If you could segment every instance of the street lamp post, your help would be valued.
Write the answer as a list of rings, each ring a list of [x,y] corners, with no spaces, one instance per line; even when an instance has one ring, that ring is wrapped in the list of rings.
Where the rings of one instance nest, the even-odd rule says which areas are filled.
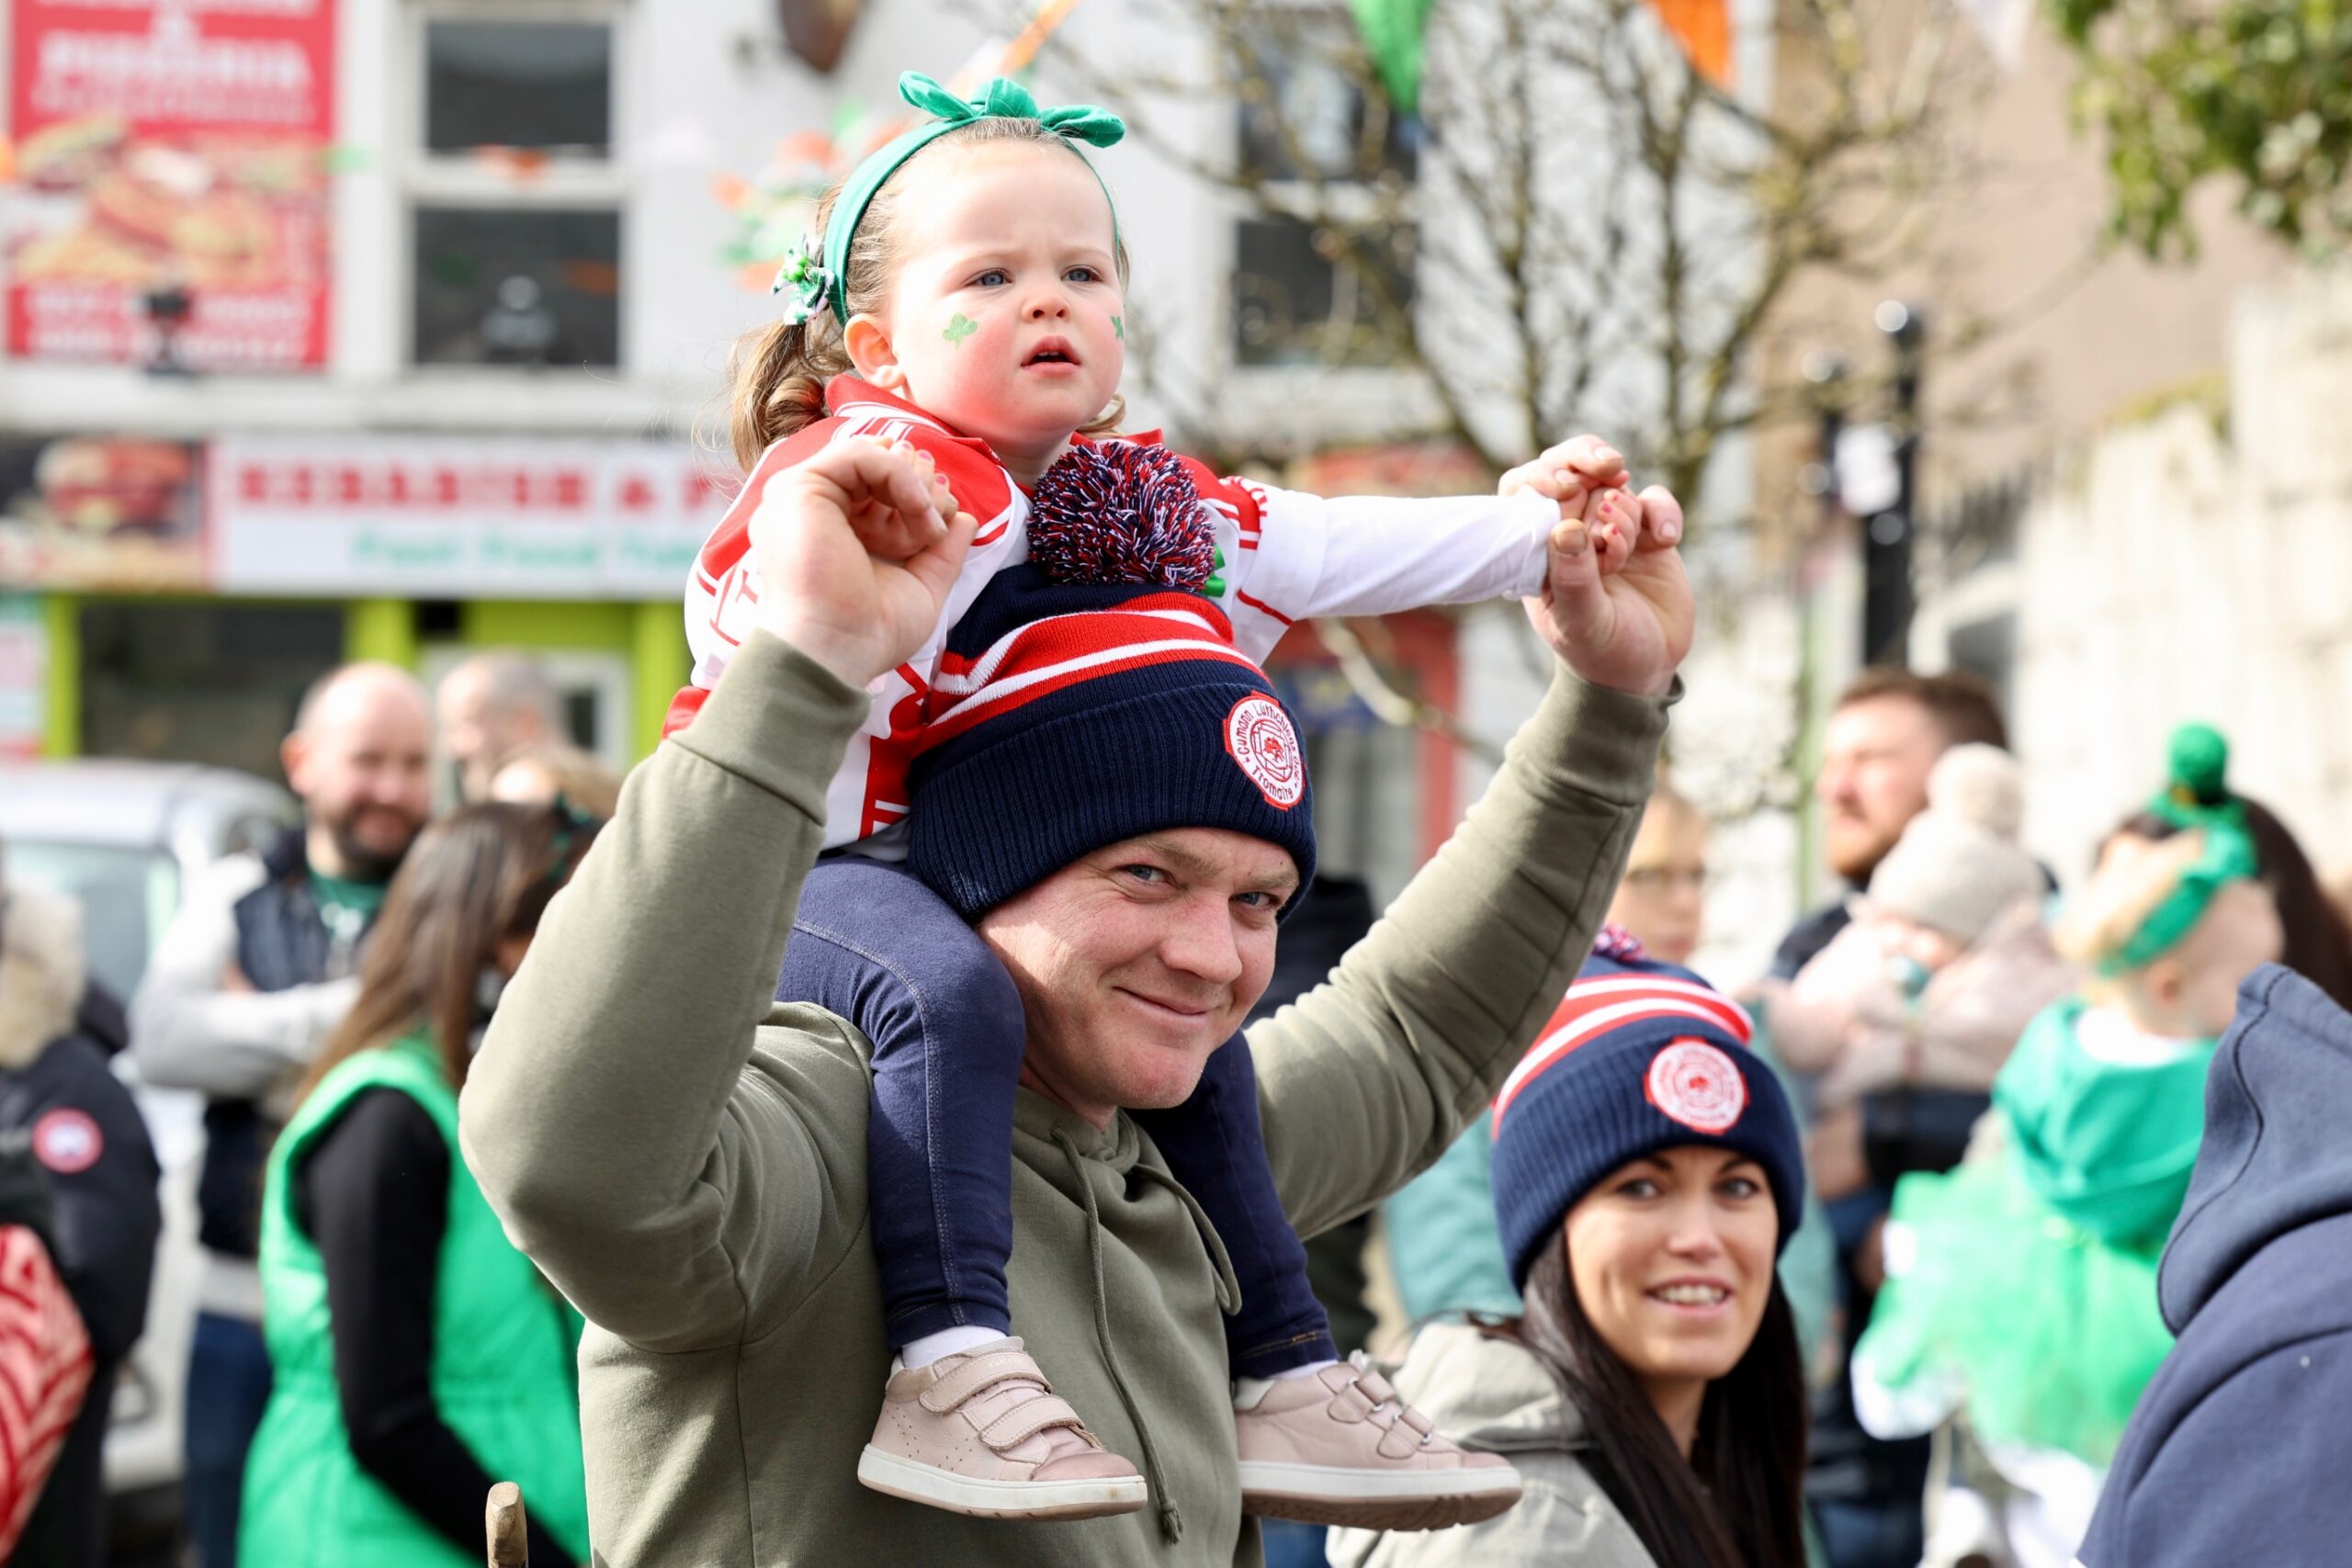
[[[1897,486],[1892,505],[1867,517],[1864,526],[1863,657],[1866,663],[1905,664],[1908,631],[1915,607],[1912,579],[1913,544],[1916,532],[1919,431],[1918,405],[1924,323],[1917,307],[1892,299],[1876,307],[1873,322],[1890,340],[1895,355],[1892,419]]]

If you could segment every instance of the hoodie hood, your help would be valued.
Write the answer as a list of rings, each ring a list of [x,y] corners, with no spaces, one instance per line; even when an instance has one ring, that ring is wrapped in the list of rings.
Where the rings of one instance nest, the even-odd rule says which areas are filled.
[[[32,1063],[51,1043],[73,1031],[85,977],[80,907],[69,900],[20,886],[9,886],[0,908],[0,1071],[13,1071]]]
[[[2343,1134],[2347,1106],[2352,1106],[2352,1018],[2310,981],[2278,964],[2257,969],[2241,987],[2235,1021],[2219,1046],[2206,1090],[2207,1134],[2159,1275],[2159,1303],[2166,1322],[2177,1335],[2243,1265],[2275,1238],[2325,1218],[2352,1212],[2352,1142]]]
[[[2163,1238],[2180,1209],[2203,1134],[2205,1079],[2214,1051],[2213,1042],[2161,1040],[2138,1033],[2120,1016],[2090,1007],[2077,997],[2054,1004],[2033,1020],[1994,1084],[1993,1101],[2003,1113],[2030,1190],[2066,1219],[2103,1241],[2120,1246],[2153,1246]]]

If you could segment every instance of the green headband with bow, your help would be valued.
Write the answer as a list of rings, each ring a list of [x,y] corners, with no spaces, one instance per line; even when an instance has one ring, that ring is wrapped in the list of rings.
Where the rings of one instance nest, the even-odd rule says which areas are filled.
[[[1067,141],[1107,149],[1124,138],[1126,126],[1117,116],[1093,106],[1078,105],[1042,109],[1027,88],[1006,77],[991,78],[977,99],[966,101],[928,75],[908,71],[899,78],[899,96],[911,107],[936,118],[900,135],[860,163],[846,183],[831,213],[820,248],[807,241],[784,261],[774,288],[795,295],[788,319],[799,324],[828,304],[841,323],[847,325],[846,273],[855,231],[875,197],[895,172],[918,152],[941,136],[986,118],[1032,119]],[[1118,230],[1114,209],[1114,245]]]
[[[2229,793],[2226,779],[2229,749],[2225,738],[2207,724],[2187,724],[2175,730],[2169,748],[2169,777],[2166,786],[2147,804],[2147,813],[2181,830],[2203,833],[2203,852],[2183,874],[2175,889],[2152,910],[2120,949],[2098,966],[2110,976],[2143,967],[2181,942],[2199,922],[2221,888],[2232,882],[2255,878],[2259,873],[2258,858],[2242,802]]]

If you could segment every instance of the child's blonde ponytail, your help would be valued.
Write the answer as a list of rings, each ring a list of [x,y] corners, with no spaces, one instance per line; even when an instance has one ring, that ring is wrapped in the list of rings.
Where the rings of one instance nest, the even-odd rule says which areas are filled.
[[[838,326],[829,314],[797,324],[782,319],[746,334],[736,343],[728,371],[733,389],[729,419],[731,447],[739,464],[748,475],[767,447],[825,416],[824,388],[831,378],[853,368],[842,346]]]

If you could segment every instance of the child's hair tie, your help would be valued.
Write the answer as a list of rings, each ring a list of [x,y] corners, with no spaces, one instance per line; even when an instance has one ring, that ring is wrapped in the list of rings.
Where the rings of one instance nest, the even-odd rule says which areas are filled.
[[[991,118],[1034,120],[1068,142],[1107,148],[1123,139],[1126,127],[1119,117],[1094,106],[1077,105],[1041,109],[1031,92],[1005,76],[989,79],[978,98],[967,101],[928,75],[908,71],[899,76],[899,94],[909,106],[934,116],[933,120],[901,134],[862,162],[849,177],[833,207],[820,247],[809,243],[786,261],[775,291],[795,290],[792,321],[804,323],[820,303],[828,304],[843,326],[850,320],[845,289],[849,258],[857,227],[877,192],[901,165],[933,141],[964,126]],[[1114,243],[1118,223],[1114,207]]]
[[[786,309],[786,318],[792,325],[802,325],[823,306],[831,288],[831,275],[823,265],[817,242],[805,237],[784,257],[772,288],[772,293],[792,292],[794,298]]]

